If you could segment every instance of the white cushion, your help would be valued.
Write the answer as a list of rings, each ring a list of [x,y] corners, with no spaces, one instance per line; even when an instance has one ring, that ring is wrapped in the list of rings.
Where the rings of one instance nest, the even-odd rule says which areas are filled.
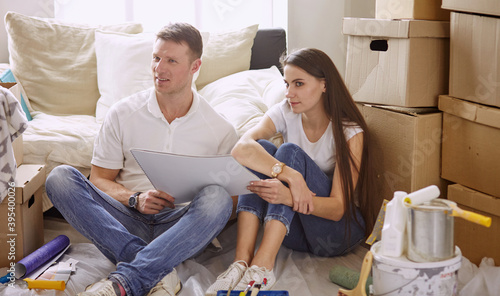
[[[100,97],[97,102],[96,111],[96,121],[102,122],[107,112],[112,105],[121,99],[135,93],[153,86],[153,76],[151,72],[151,64],[153,44],[155,36],[153,33],[142,33],[137,35],[108,32],[98,30],[95,34],[95,47],[97,62],[97,70],[98,86]]]
[[[97,102],[96,111],[96,118],[97,122],[102,122],[107,112],[112,105],[122,99],[135,93],[149,88],[154,86],[151,64],[153,45],[156,38],[156,34],[152,33],[130,34],[115,32],[96,30],[95,35],[95,49],[97,60],[97,68],[98,88],[101,96]],[[209,39],[209,33],[201,33],[204,45]],[[199,71],[193,76],[193,82],[198,77]]]
[[[94,143],[94,139],[100,129],[100,124],[96,123],[95,116],[83,115],[56,116],[34,111],[33,118],[23,135],[24,163],[44,163],[47,165],[46,169],[48,174],[55,166],[62,164],[67,164],[79,168],[90,168],[90,164]]]
[[[219,79],[209,84],[198,92],[211,104],[214,109],[225,117],[236,129],[239,136],[259,122],[266,111],[272,106],[285,98],[285,87],[281,73],[275,66],[267,69],[242,71]]]
[[[8,12],[5,17],[5,23],[8,34],[8,43],[11,69],[17,80],[22,84],[30,102],[33,110],[55,115],[79,114],[84,115],[94,115],[99,93],[97,85],[97,69],[94,45],[94,33],[97,28],[106,30],[133,33],[142,33],[142,24],[125,24],[105,26],[90,26],[70,23],[54,19],[47,19],[27,16],[13,12]]]
[[[196,82],[197,89],[200,90],[209,83],[231,74],[250,69],[251,51],[258,28],[258,25],[253,25],[240,30],[215,34],[211,34],[209,42],[204,48],[203,57],[203,61],[199,76]]]

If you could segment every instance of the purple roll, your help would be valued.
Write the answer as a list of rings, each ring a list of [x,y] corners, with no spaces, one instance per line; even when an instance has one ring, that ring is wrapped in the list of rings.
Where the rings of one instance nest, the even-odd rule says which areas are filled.
[[[19,279],[23,278],[39,268],[50,261],[55,257],[69,245],[70,241],[68,237],[64,235],[60,235],[38,249],[29,255],[17,262],[15,266],[15,270],[16,278]]]

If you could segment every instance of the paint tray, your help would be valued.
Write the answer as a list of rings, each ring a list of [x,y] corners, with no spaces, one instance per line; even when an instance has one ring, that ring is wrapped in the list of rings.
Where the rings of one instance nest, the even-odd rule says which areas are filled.
[[[258,296],[289,296],[289,295],[288,291],[259,291]],[[227,290],[221,290],[223,291],[218,291],[217,296],[228,296],[227,294]],[[241,291],[231,291],[229,296],[239,296],[240,292],[243,292]],[[247,294],[248,295],[250,295],[251,294],[250,290]]]

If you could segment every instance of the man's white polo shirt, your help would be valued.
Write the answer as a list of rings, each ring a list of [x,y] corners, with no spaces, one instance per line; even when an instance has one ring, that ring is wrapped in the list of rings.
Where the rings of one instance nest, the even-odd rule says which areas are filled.
[[[145,191],[153,188],[151,184],[131,153],[130,148],[136,148],[154,150],[189,155],[220,155],[229,154],[238,138],[234,127],[211,107],[206,100],[193,90],[193,101],[190,109],[186,115],[173,121],[169,124],[164,117],[159,107],[153,87],[151,89],[137,93],[114,104],[108,112],[95,142],[92,164],[101,167],[111,169],[120,169],[116,181],[132,191]]]

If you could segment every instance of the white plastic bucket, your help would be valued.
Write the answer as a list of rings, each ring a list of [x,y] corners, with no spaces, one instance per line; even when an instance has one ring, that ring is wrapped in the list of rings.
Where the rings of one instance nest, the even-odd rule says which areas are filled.
[[[370,248],[374,256],[372,268],[373,286],[374,295],[419,295],[452,296],[457,295],[457,273],[461,263],[461,251],[457,246],[455,249],[455,256],[447,260],[435,262],[427,262],[419,263],[408,260],[405,256],[397,257],[391,257],[382,255],[380,251],[380,242],[377,242]]]

